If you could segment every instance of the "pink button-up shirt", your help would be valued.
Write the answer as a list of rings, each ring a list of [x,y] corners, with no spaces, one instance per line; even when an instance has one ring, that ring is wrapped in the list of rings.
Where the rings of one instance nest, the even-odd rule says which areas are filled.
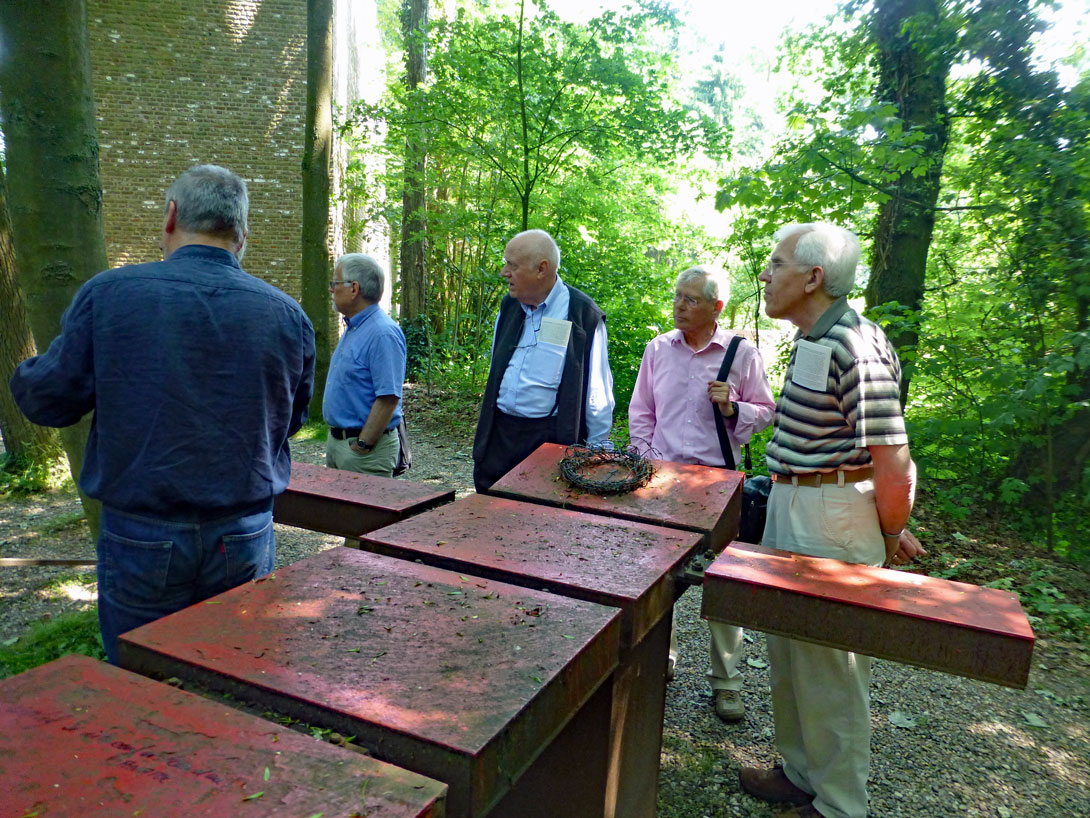
[[[721,466],[725,465],[715,428],[713,406],[707,392],[708,383],[716,379],[732,334],[717,326],[711,341],[701,350],[695,351],[685,343],[682,332],[676,329],[654,338],[646,347],[629,407],[629,434],[633,445],[649,444],[661,459],[677,462]],[[744,339],[739,346],[728,379],[731,400],[738,403],[737,418],[724,418],[737,467],[741,468],[741,447],[772,422],[775,404],[760,351]]]

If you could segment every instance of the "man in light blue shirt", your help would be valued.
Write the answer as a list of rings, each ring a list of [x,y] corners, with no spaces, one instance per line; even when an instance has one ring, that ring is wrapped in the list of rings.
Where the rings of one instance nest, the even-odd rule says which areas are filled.
[[[607,445],[614,406],[612,375],[609,366],[605,315],[588,295],[562,282],[558,275],[560,253],[555,241],[543,230],[531,230],[516,235],[506,246],[501,274],[508,284],[508,294],[502,301],[496,322],[491,364],[474,445],[474,483],[481,493],[544,443]]]
[[[347,254],[338,259],[330,286],[334,305],[343,318],[346,330],[332,355],[323,398],[323,415],[330,428],[326,446],[326,466],[334,468],[391,477],[397,462],[399,447],[397,431],[402,415],[400,404],[406,367],[406,343],[402,329],[378,306],[384,287],[384,274],[377,262],[365,254]]]

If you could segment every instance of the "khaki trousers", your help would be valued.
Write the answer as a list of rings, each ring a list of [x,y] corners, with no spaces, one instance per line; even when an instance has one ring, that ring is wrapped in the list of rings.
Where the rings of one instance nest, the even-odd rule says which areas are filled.
[[[380,435],[375,447],[365,454],[358,454],[350,449],[350,439],[338,440],[331,435],[326,439],[326,467],[387,477],[392,477],[399,453],[399,442],[396,428]]]
[[[743,686],[743,677],[738,668],[743,652],[742,628],[722,623],[708,621],[710,636],[709,654],[711,669],[707,675],[712,691],[725,690],[741,691]],[[671,630],[669,656],[676,664],[678,656],[678,648],[676,632],[676,610],[674,616],[674,626]]]
[[[767,637],[776,743],[783,758],[785,775],[797,786],[815,795],[814,807],[827,818],[866,818],[868,801],[866,783],[869,773],[871,731],[869,705],[869,687],[872,663],[870,657],[771,635]],[[797,553],[880,566],[886,557],[874,500],[873,480],[840,486],[827,484],[816,487],[797,486],[781,481],[772,485],[763,545]]]

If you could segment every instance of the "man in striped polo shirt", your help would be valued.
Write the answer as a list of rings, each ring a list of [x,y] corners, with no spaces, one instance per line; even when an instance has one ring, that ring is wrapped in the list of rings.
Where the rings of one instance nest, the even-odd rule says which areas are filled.
[[[775,233],[776,247],[762,276],[768,316],[791,321],[798,329],[774,419],[774,434],[767,448],[767,463],[773,481],[763,545],[797,553],[872,565],[903,564],[924,550],[905,526],[913,503],[915,475],[899,400],[900,363],[883,330],[847,306],[860,253],[858,237],[843,228],[825,223],[787,225]],[[742,768],[740,781],[744,790],[765,800],[793,805],[783,816],[794,818],[865,818],[870,751],[869,687],[871,658],[787,638],[767,636],[777,746],[784,761],[772,769]]]

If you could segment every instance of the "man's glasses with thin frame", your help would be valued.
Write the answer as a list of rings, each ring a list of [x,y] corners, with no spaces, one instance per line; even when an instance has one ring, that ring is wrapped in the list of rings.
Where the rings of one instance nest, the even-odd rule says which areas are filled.
[[[699,304],[703,301],[696,299],[691,296],[680,293],[675,293],[674,299],[674,303],[682,302],[690,308],[694,308]]]

